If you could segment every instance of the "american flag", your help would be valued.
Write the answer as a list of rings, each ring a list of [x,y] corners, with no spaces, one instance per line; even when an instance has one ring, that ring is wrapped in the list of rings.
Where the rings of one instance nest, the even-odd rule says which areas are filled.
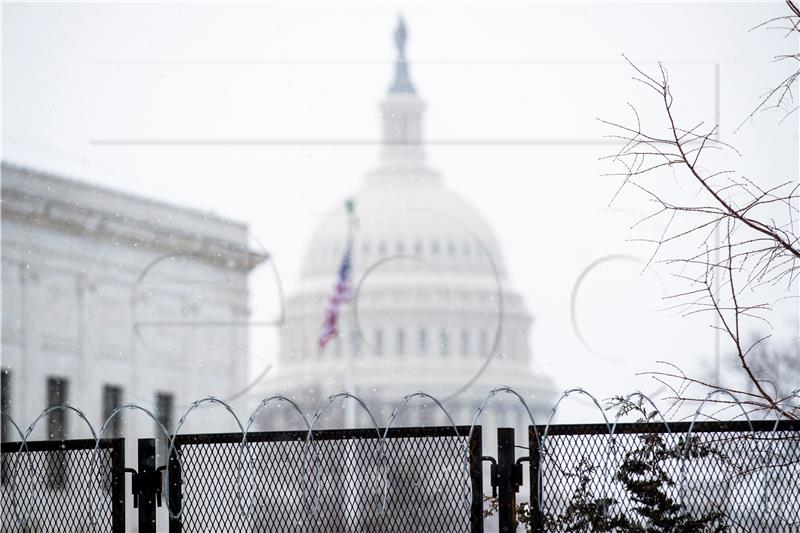
[[[351,294],[351,283],[350,278],[352,250],[352,238],[348,241],[339,269],[336,284],[328,302],[318,342],[320,350],[324,348],[328,342],[338,334],[337,326],[341,305],[349,301]],[[352,214],[352,202],[347,202],[348,212]]]

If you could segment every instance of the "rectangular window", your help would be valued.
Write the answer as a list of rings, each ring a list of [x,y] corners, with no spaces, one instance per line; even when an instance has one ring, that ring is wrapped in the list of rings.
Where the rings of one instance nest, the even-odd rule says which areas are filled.
[[[466,357],[469,353],[469,332],[463,329],[461,337],[461,355]]]
[[[425,329],[419,329],[419,354],[423,355],[427,354],[427,333]]]
[[[401,328],[397,332],[397,351],[398,355],[404,355],[405,351],[405,330]]]
[[[333,340],[332,338],[332,341],[334,345],[334,353],[336,358],[341,358],[342,354],[342,341],[341,336],[337,334]]]
[[[114,410],[122,404],[122,387],[115,385],[105,385],[103,389],[103,423],[105,423],[111,415]],[[118,413],[109,423],[102,438],[117,438],[121,437],[122,413]]]
[[[67,484],[68,469],[67,464],[68,456],[66,450],[47,452],[46,480],[49,487],[56,489],[63,489]],[[47,381],[47,403],[48,407],[67,404],[68,400],[68,379],[60,377],[49,377]],[[67,436],[67,425],[66,410],[58,409],[48,413],[47,421],[48,438],[52,440],[65,440]]]
[[[360,333],[356,330],[352,330],[350,336],[352,353],[353,357],[357,357],[360,353]]]
[[[11,412],[11,397],[12,391],[11,380],[12,376],[9,368],[3,368],[0,371],[1,382],[0,383],[0,408],[6,416],[2,416],[2,434],[0,434],[0,438],[3,442],[17,440],[19,436],[12,436],[12,428],[8,417],[13,416]]]
[[[486,331],[481,330],[479,340],[479,355],[482,357],[486,357],[490,354],[487,353],[489,349],[488,346],[488,339]]]
[[[0,384],[0,408],[6,416],[2,416],[2,432],[0,439],[2,442],[18,440],[19,436],[14,436],[11,432],[13,429],[8,417],[12,416],[11,409],[11,396],[12,392],[11,379],[12,375],[8,368],[2,368],[0,371],[0,377],[2,380]],[[6,484],[10,478],[10,471],[6,455],[2,454],[2,465],[0,465],[0,483]]]
[[[375,347],[376,355],[383,355],[383,334],[382,330],[375,330]]]
[[[172,431],[173,406],[174,404],[173,396],[171,393],[163,392],[156,392],[156,416],[159,422],[165,427],[168,432]]]
[[[449,355],[449,334],[447,330],[443,328],[440,333],[440,341],[441,355],[445,356]]]
[[[57,405],[66,404],[68,400],[67,395],[68,379],[57,377],[49,377],[47,383],[47,404],[49,408]],[[67,432],[66,410],[61,409],[50,412],[48,415],[48,438],[54,440],[66,440]]]

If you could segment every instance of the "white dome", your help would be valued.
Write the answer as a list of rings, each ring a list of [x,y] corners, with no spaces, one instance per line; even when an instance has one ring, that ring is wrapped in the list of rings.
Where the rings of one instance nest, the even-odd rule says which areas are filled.
[[[416,256],[441,275],[451,272],[470,273],[480,275],[505,277],[505,267],[497,239],[483,218],[476,209],[436,179],[385,178],[379,179],[368,179],[368,183],[353,197],[355,222],[353,234],[353,269],[356,277],[377,261],[386,258],[386,264],[381,266],[381,270],[407,270],[415,267],[402,257]],[[304,279],[322,276],[329,280],[337,271],[349,238],[348,222],[343,202],[327,215],[312,237],[306,256],[302,273]]]

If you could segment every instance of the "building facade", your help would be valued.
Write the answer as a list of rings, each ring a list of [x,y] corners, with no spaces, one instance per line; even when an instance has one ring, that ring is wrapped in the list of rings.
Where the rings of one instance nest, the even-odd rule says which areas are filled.
[[[491,228],[476,209],[446,185],[442,177],[428,165],[422,133],[424,105],[413,84],[405,54],[406,29],[401,20],[395,35],[398,56],[393,80],[380,106],[382,138],[378,167],[366,175],[363,186],[352,196],[334,207],[312,237],[304,263],[298,290],[288,298],[282,336],[279,371],[267,385],[268,393],[286,393],[310,412],[329,395],[342,391],[354,392],[374,410],[379,423],[385,423],[392,408],[404,394],[423,390],[441,399],[457,423],[468,424],[479,403],[492,388],[504,385],[514,388],[542,417],[553,403],[554,387],[548,378],[531,371],[530,329],[532,321],[521,297],[510,284],[500,246]],[[349,249],[351,298],[341,307],[337,334],[322,348],[319,344],[321,326],[341,265]],[[515,408],[490,409],[485,422],[522,428],[529,420],[520,405]],[[334,408],[320,422],[326,426],[349,425],[369,426],[370,421],[357,409],[348,422],[348,409]],[[446,418],[430,405],[397,421],[402,424],[444,423]],[[274,423],[270,413],[261,419],[266,428]],[[352,202],[352,216],[344,206]]]
[[[235,399],[247,382],[248,273],[265,258],[247,247],[247,226],[209,213],[187,209],[67,179],[17,165],[2,164],[2,408],[24,428],[48,406],[67,403],[81,409],[97,430],[115,407],[130,402],[149,409],[171,430],[190,402],[209,395]],[[32,438],[80,438],[90,433],[76,416],[59,411],[39,422]],[[154,436],[156,425],[141,412],[126,411],[109,426],[106,436]],[[185,430],[213,430],[222,414],[206,414],[190,418]],[[4,416],[3,439],[12,441],[18,438]]]

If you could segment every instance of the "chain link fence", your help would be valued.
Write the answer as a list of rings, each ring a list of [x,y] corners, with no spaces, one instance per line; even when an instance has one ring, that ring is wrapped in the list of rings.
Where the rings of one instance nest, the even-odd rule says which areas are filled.
[[[306,531],[433,532],[482,531],[481,430],[476,426],[471,438],[467,437],[470,428],[461,426],[456,436],[453,427],[393,428],[388,432],[383,451],[381,438],[375,430],[317,430],[309,442],[305,431],[254,433],[247,435],[247,447],[243,449],[241,433],[177,436],[174,449],[181,462],[170,460],[170,507],[173,514],[180,514],[170,520],[170,532],[244,531],[302,532]]]
[[[773,422],[753,422],[752,427],[746,422],[698,422],[690,429],[690,423],[617,424],[612,440],[605,424],[551,426],[545,436],[545,426],[529,431],[532,456],[541,460],[538,465],[532,464],[533,480],[539,468],[538,484],[532,484],[531,499],[534,509],[540,501],[541,512],[533,511],[533,521],[539,530],[562,531],[584,527],[594,530],[644,531],[641,527],[654,524],[666,531],[740,531],[783,532],[800,531],[800,422],[786,421],[777,425]]]
[[[534,531],[722,531],[800,532],[800,421],[743,422],[660,423],[530,426],[528,457],[497,453],[497,459],[482,456],[482,427],[437,427],[392,428],[385,436],[374,429],[338,430],[301,431],[248,433],[243,447],[243,433],[176,435],[167,478],[170,532],[250,531],[479,532],[484,530],[484,485],[481,460],[492,461],[491,487],[499,488],[498,508],[511,510],[510,518],[498,521],[501,531],[514,531],[517,520]],[[2,444],[2,532],[122,532],[125,527],[124,440],[101,440],[94,465],[94,439],[27,443],[27,451],[20,451],[20,443]],[[153,439],[139,440],[139,481],[132,484],[140,506],[152,502],[163,482],[144,473],[142,458],[155,461]],[[522,460],[530,460],[531,506],[514,508],[513,494],[522,482]],[[155,519],[143,522],[140,514],[139,531],[156,531]]]
[[[99,441],[99,449],[94,463],[96,441],[92,439],[80,440],[27,442],[27,450],[20,451],[20,442],[7,442],[2,444],[1,464],[2,470],[2,532],[85,532],[120,533],[124,531],[124,439],[104,439]]]

